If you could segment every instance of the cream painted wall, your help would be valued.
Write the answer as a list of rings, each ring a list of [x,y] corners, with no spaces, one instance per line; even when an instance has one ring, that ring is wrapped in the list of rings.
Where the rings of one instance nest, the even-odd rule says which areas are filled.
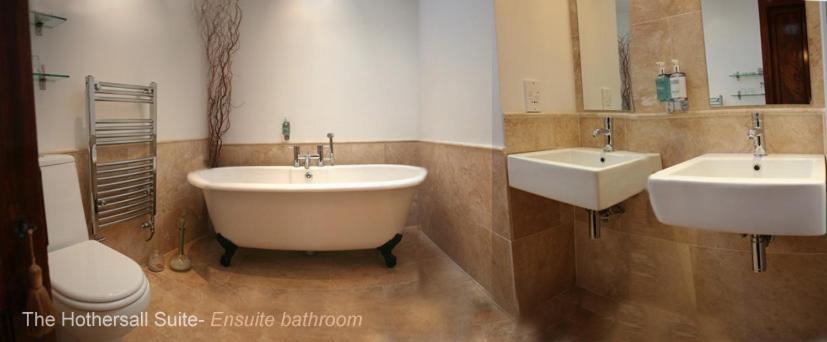
[[[542,101],[540,109],[545,112],[571,112],[576,110],[574,83],[574,66],[570,29],[568,1],[528,0],[519,1],[509,0],[495,0],[497,43],[499,66],[500,90],[503,111],[507,113],[514,112],[524,112],[523,79],[534,79],[541,82],[540,86]]]
[[[617,13],[615,1],[597,0],[577,0],[578,24],[582,76],[582,89],[584,106],[585,110],[622,110],[622,103],[619,53],[618,44],[618,32]],[[608,97],[604,99],[604,89]]]
[[[503,147],[502,118],[499,101],[499,86],[497,78],[496,47],[493,0],[419,0],[419,74],[420,94],[419,139],[429,141],[457,143],[491,147]]]
[[[80,149],[87,145],[87,132],[85,98],[85,76],[91,74],[100,80],[127,83],[148,83],[155,80],[159,85],[158,128],[159,141],[206,138],[206,122],[203,118],[205,109],[205,67],[202,48],[191,1],[139,0],[31,0],[32,9],[67,17],[68,21],[54,29],[44,29],[43,36],[35,36],[32,29],[32,43],[33,51],[50,72],[70,74],[71,78],[48,83],[46,91],[35,89],[39,150],[45,152]],[[107,106],[100,111],[104,116],[124,108]]]
[[[280,143],[281,122],[286,115],[292,122],[292,142],[321,141],[330,130],[342,141],[422,140],[499,147],[503,146],[493,0],[391,0],[379,2],[372,0],[241,0],[244,13],[241,46],[234,62],[234,114],[225,143]],[[206,132],[204,113],[205,62],[191,1],[139,0],[32,0],[32,8],[69,17],[68,22],[33,39],[34,50],[49,71],[69,73],[73,78],[49,83],[47,91],[37,91],[37,111],[41,151],[48,152],[86,147],[84,77],[91,73],[101,80],[142,83],[159,82],[159,141],[205,138]],[[120,112],[122,107],[103,106],[102,114]]]
[[[418,97],[418,42],[417,1],[403,0],[241,0],[244,18],[241,28],[241,44],[234,66],[234,88],[233,101],[236,108],[232,118],[232,126],[225,139],[225,143],[272,143],[281,141],[281,124],[285,116],[291,120],[292,132],[291,142],[307,142],[324,141],[326,132],[335,132],[338,141],[412,140],[417,139]]]

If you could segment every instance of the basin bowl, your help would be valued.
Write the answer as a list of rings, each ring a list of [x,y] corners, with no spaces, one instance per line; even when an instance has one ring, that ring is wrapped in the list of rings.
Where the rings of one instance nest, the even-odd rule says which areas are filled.
[[[644,190],[646,186],[647,177],[654,172],[661,169],[660,155],[652,153],[639,153],[622,151],[604,152],[600,149],[588,148],[570,148],[508,155],[508,179],[511,187],[551,199],[592,210],[604,210]]]
[[[810,236],[825,235],[827,202],[825,198],[825,160],[823,155],[793,155],[773,154],[756,159],[752,154],[706,154],[655,173],[649,178],[648,185],[651,203],[658,220],[667,224],[709,230],[744,234]]]

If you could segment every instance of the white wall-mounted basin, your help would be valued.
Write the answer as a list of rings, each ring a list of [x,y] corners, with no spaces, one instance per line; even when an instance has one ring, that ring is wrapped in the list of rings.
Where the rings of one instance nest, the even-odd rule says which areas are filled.
[[[761,235],[787,235],[808,236],[825,235],[827,202],[825,191],[825,158],[821,155],[794,155],[772,154],[757,160],[750,154],[706,154],[655,173],[649,179],[648,186],[651,202],[658,220],[667,224],[717,231]]]
[[[508,155],[508,174],[510,186],[537,195],[591,210],[604,210],[646,189],[647,176],[661,169],[660,154],[619,151],[604,153],[601,149],[587,148],[572,148]]]

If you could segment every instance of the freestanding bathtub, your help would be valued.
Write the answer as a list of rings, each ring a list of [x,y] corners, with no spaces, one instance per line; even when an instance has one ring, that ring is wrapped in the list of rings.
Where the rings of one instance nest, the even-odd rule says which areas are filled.
[[[283,250],[327,251],[378,248],[384,257],[388,267],[393,267],[397,261],[390,251],[400,240],[415,189],[425,179],[427,172],[424,168],[411,166],[379,164],[375,165],[352,165],[313,167],[309,169],[283,166],[224,167],[195,171],[188,174],[188,181],[203,191],[209,214],[217,234],[218,241],[226,250],[221,259],[222,265],[228,266],[237,247]]]

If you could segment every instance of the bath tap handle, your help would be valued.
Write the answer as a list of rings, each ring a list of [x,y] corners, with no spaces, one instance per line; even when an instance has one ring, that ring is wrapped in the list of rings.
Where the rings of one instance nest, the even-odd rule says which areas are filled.
[[[317,147],[317,153],[319,157],[318,160],[318,166],[322,167],[323,165],[324,167],[324,145],[322,144],[318,144]]]
[[[298,167],[302,166],[300,164],[299,152],[300,153],[298,145],[291,145],[292,150],[293,154],[293,161],[294,167]]]

